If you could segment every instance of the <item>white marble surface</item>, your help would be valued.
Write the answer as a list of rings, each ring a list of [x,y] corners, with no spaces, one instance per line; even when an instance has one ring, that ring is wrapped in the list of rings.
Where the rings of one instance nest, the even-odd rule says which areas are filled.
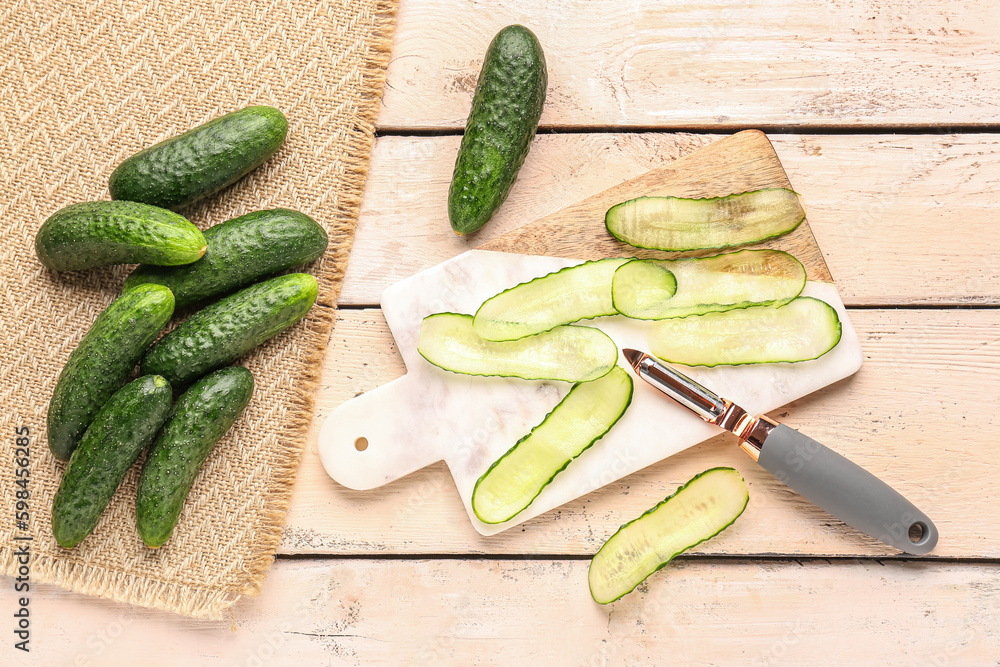
[[[565,259],[472,250],[396,284],[383,292],[382,309],[407,368],[407,375],[338,406],[328,417],[319,435],[319,453],[327,473],[340,484],[355,489],[376,488],[442,459],[446,461],[475,527],[484,535],[497,533],[716,435],[719,429],[700,420],[633,375],[636,390],[630,408],[612,431],[562,471],[526,510],[504,525],[481,524],[471,511],[471,494],[476,480],[492,463],[543,418],[572,387],[567,383],[461,376],[426,363],[416,350],[421,319],[432,313],[446,311],[472,314],[485,299],[509,287],[579,262]],[[816,360],[801,363],[709,368],[680,368],[698,382],[756,414],[770,411],[848,376],[860,369],[863,356],[861,346],[834,285],[810,281],[802,294],[820,298],[837,308],[844,329],[841,341],[831,352]],[[646,350],[647,323],[617,316],[582,322],[606,331],[619,346]],[[369,444],[363,452],[354,445],[362,436]],[[620,364],[632,372],[623,356]]]

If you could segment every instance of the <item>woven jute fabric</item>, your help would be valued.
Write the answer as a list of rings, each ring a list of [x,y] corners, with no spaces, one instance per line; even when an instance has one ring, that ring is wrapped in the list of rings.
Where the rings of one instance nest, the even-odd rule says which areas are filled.
[[[240,595],[258,593],[278,548],[292,486],[313,413],[312,402],[359,211],[394,26],[396,0],[11,0],[0,5],[0,126],[5,148],[0,155],[0,369],[0,421],[4,455],[0,460],[0,570],[16,577],[27,546],[31,582],[50,582],[75,591],[196,617],[218,618]],[[94,319],[117,295],[131,266],[62,273],[45,269],[35,256],[34,237],[43,220],[61,207],[76,202],[109,198],[107,180],[116,165],[135,151],[231,111],[258,103],[279,107],[289,119],[289,138],[277,155],[239,183],[181,212],[202,228],[257,209],[284,207],[305,212],[327,228],[331,244],[325,257],[305,268],[320,280],[319,299],[307,318],[239,362],[254,372],[257,390],[246,412],[211,454],[194,485],[171,541],[156,551],[143,546],[135,528],[134,506],[139,464],[130,471],[92,535],[71,551],[57,547],[50,526],[52,500],[65,466],[48,453],[45,425],[47,406],[61,368]],[[17,430],[30,438],[28,476],[18,475]]]

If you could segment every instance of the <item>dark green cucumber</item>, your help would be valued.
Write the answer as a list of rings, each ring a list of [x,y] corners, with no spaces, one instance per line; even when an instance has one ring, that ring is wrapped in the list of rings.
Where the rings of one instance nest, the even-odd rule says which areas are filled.
[[[211,371],[228,364],[294,324],[307,314],[317,296],[318,286],[315,278],[308,274],[297,273],[277,277],[248,287],[206,307],[196,313],[158,341],[143,357],[141,365],[142,373],[162,375],[176,387],[184,386]],[[130,294],[142,286],[125,293]]]
[[[136,503],[137,529],[147,547],[159,547],[169,539],[178,521],[183,504],[202,465],[216,444],[228,431],[250,401],[254,388],[253,376],[246,368],[235,366],[218,370],[198,381],[180,396],[170,417],[146,459],[139,482]]]
[[[61,547],[73,548],[92,532],[119,485],[146,445],[151,441],[170,414],[172,391],[166,380],[158,376],[145,376],[131,382],[116,392],[97,414],[70,458],[54,500],[52,510],[52,531]]]
[[[206,252],[206,241],[201,231],[182,216],[159,207],[125,201],[97,201],[74,204],[57,211],[44,222],[36,236],[35,245],[38,257],[46,267],[57,270],[78,270],[113,264],[147,263],[161,265],[179,265],[193,263]]]
[[[50,450],[59,459],[68,460],[80,439],[100,409],[125,382],[148,346],[170,319],[174,308],[174,299],[169,289],[158,285],[144,285],[122,295],[101,313],[70,356],[58,379],[48,408],[47,433]]]
[[[307,215],[292,210],[275,209],[253,212],[208,228],[204,233],[209,248],[201,260],[185,266],[169,268],[145,265],[139,267],[125,280],[124,291],[140,284],[155,283],[169,287],[174,295],[177,308],[227,293],[265,277],[314,260],[322,256],[328,245],[327,232]]]
[[[471,110],[459,150],[449,193],[448,207],[451,226],[458,234],[470,234],[485,225],[506,198],[526,157],[541,115],[546,93],[547,71],[541,46],[533,33],[522,25],[512,25],[504,28],[495,36],[488,48],[478,80]]]
[[[720,467],[704,471],[680,487],[676,492],[636,519],[622,526],[600,549],[591,561],[588,578],[593,599],[602,604],[613,602],[631,591],[652,574],[666,565],[677,555],[717,535],[734,522],[744,511],[749,499],[747,487],[739,472],[732,468]]]
[[[109,187],[113,199],[140,202],[171,209],[179,208],[218,191],[236,181],[263,163],[278,150],[286,138],[288,127],[287,120],[280,110],[267,106],[253,106],[229,113],[143,150],[128,158],[115,169],[110,178]]]

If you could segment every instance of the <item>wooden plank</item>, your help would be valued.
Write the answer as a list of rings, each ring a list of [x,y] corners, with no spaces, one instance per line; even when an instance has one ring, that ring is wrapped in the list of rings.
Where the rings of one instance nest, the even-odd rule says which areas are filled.
[[[78,595],[48,586],[32,586],[30,664],[90,666],[135,664],[137,654],[149,666],[176,664],[178,647],[198,665],[217,665],[500,664],[661,664],[665,655],[674,663],[749,664],[817,664],[817,660],[861,664],[881,664],[889,655],[893,664],[992,664],[1000,653],[999,609],[1000,571],[995,565],[864,561],[805,562],[684,559],[676,561],[622,600],[606,607],[595,604],[588,595],[586,560],[278,560],[259,598],[241,600],[232,608],[232,620],[217,622],[190,619]],[[12,584],[0,586],[0,607],[10,613],[19,608]]]
[[[994,231],[1000,214],[1000,134],[950,135],[774,135],[770,137],[795,189],[803,195],[812,228],[844,300],[850,305],[939,305],[1000,304],[1000,237]],[[383,137],[376,141],[361,217],[341,298],[344,305],[375,305],[388,285],[663,164],[720,137],[711,135],[641,133],[538,136],[508,200],[487,227],[469,239],[451,233],[446,211],[447,191],[459,138]]]
[[[327,476],[318,460],[316,437],[325,415],[342,402],[406,372],[379,310],[341,310],[326,356],[322,385],[317,395],[317,415],[298,476],[280,552],[287,554],[592,554],[618,526],[649,508],[699,471],[718,465],[732,465],[743,473],[751,487],[751,504],[740,521],[720,537],[697,547],[696,554],[886,555],[895,551],[844,526],[782,486],[735,448],[735,437],[723,435],[606,486],[600,490],[490,538],[474,531],[444,463],[435,465],[379,489],[361,492],[340,487]],[[1000,471],[1000,419],[993,400],[1000,392],[1000,310],[864,310],[850,313],[867,356],[860,373],[786,407],[774,415],[844,454],[899,489],[935,521],[942,537],[932,557],[1000,557],[1000,520],[996,519],[993,488]]]
[[[478,247],[485,250],[589,260],[626,256],[661,259],[717,255],[720,250],[712,249],[695,252],[665,252],[637,248],[617,240],[606,231],[603,215],[615,204],[641,196],[714,197],[767,188],[791,188],[790,183],[766,135],[756,130],[748,130],[720,139],[670,162],[486,242]],[[804,220],[796,229],[776,239],[744,247],[778,249],[791,253],[803,263],[809,279],[831,282],[832,278],[808,222]]]
[[[491,37],[506,24],[521,23],[534,30],[545,50],[549,76],[548,96],[541,122],[544,127],[630,127],[715,128],[815,126],[857,127],[996,124],[998,107],[1000,26],[988,5],[965,1],[830,3],[820,0],[763,3],[740,0],[664,3],[656,0],[537,3],[526,0],[492,4],[486,12],[475,0],[437,0],[402,3],[378,126],[384,130],[463,128],[484,54]]]

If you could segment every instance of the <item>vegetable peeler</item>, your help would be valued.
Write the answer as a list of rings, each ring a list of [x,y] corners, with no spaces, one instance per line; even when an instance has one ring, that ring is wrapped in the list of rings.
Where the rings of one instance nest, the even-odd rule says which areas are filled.
[[[928,554],[937,544],[938,532],[932,521],[914,505],[887,484],[853,462],[805,435],[764,415],[753,416],[737,405],[717,395],[688,377],[638,350],[625,348],[623,353],[637,374],[648,383],[706,421],[733,433],[740,439],[740,448],[771,474],[811,502],[859,531],[906,553],[920,555]]]

